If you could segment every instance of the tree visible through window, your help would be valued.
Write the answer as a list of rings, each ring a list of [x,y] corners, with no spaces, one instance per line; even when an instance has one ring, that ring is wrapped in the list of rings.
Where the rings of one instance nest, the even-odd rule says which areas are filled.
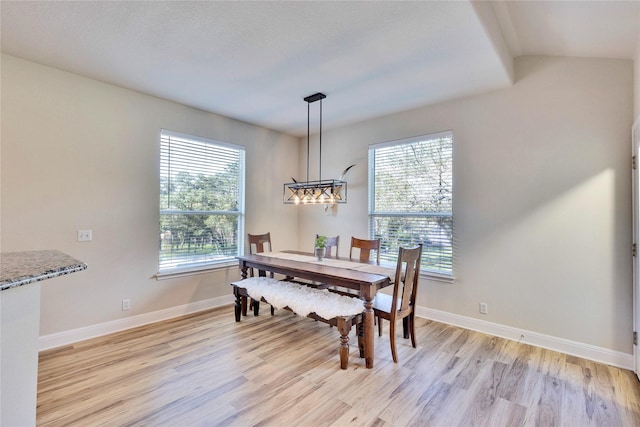
[[[391,264],[396,263],[399,247],[423,243],[422,271],[448,275],[452,275],[453,261],[453,247],[452,243],[453,227],[452,198],[453,193],[452,180],[453,156],[451,131],[438,134],[373,145],[369,149],[370,193],[369,222],[370,234],[371,238],[380,238],[382,242],[381,260]]]
[[[244,214],[244,151],[243,147],[162,130],[160,145],[160,202],[159,269],[160,273],[188,269],[197,269],[228,261],[241,254]]]

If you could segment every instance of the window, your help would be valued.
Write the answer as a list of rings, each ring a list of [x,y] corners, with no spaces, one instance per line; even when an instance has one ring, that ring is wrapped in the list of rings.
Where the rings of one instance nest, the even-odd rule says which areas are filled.
[[[381,262],[396,265],[399,246],[410,246],[423,243],[423,250],[421,272],[438,276],[453,277],[453,252],[452,239],[453,229],[452,196],[453,139],[451,131],[373,145],[369,148],[369,233],[372,238],[381,238]]]
[[[244,217],[244,168],[245,156],[244,147],[162,130],[160,141],[160,230],[159,273],[166,273],[203,269],[232,260],[242,252]]]

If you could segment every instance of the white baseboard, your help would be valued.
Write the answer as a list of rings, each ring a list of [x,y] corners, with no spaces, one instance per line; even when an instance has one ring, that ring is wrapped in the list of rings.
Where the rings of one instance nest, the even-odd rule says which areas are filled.
[[[503,325],[442,311],[417,306],[416,315],[420,317],[500,337],[575,356],[633,371],[634,367],[633,354],[630,354],[582,343],[526,330]]]
[[[633,355],[604,348],[521,329],[424,307],[417,307],[416,315],[420,317],[528,344],[560,352],[630,370],[634,370]],[[231,304],[235,301],[232,294],[196,302],[161,310],[58,333],[43,336],[39,337],[39,350],[43,351],[100,336],[192,313]]]
[[[225,305],[232,304],[235,300],[233,295],[229,294],[221,297],[213,298],[170,308],[98,324],[85,327],[39,337],[39,350],[42,351],[66,345],[96,337],[160,321]],[[231,311],[230,316],[234,315]]]

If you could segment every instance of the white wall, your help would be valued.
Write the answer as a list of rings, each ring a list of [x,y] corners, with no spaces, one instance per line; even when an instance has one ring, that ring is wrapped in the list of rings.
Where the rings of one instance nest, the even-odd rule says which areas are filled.
[[[177,279],[156,281],[158,246],[159,133],[162,128],[246,146],[247,172],[246,232],[259,233],[271,231],[276,248],[296,247],[297,212],[281,203],[283,183],[298,170],[298,140],[275,132],[8,56],[2,56],[1,68],[2,208],[2,251],[58,249],[88,263],[88,270],[46,282],[42,287],[41,335],[53,334],[230,294],[229,280],[237,277],[237,268]],[[93,242],[81,243],[76,241],[76,229],[93,229]],[[132,310],[121,312],[122,298],[130,298]]]
[[[626,353],[631,353],[632,314],[630,160],[630,132],[633,115],[633,61],[538,57],[521,57],[515,60],[515,84],[511,88],[367,121],[323,134],[323,177],[336,176],[347,164],[358,162],[348,177],[349,202],[338,207],[337,216],[326,216],[320,207],[301,206],[299,247],[308,247],[314,233],[341,234],[341,253],[347,254],[350,236],[367,237],[367,149],[370,144],[448,130],[454,131],[454,154],[455,282],[451,284],[422,281],[418,305]],[[478,302],[488,302],[489,315],[478,314]]]
[[[636,52],[634,60],[634,116],[636,120],[640,118],[640,30],[638,32],[638,40],[636,48]],[[640,28],[640,12],[638,20]]]
[[[87,271],[48,282],[42,287],[41,336],[115,320],[228,294],[228,281],[236,274],[235,270],[156,282],[158,205],[158,135],[161,127],[247,146],[247,232],[272,232],[276,249],[296,247],[309,250],[315,232],[343,235],[341,253],[346,254],[349,236],[367,236],[367,148],[369,144],[450,129],[454,131],[454,204],[456,249],[455,282],[451,284],[422,281],[419,305],[631,354],[631,223],[629,151],[634,102],[632,61],[533,57],[520,57],[515,62],[516,82],[512,88],[372,120],[323,134],[323,177],[337,176],[350,163],[358,164],[349,174],[349,204],[339,206],[335,216],[326,216],[320,207],[283,206],[281,202],[282,183],[304,171],[305,155],[298,156],[298,140],[278,133],[7,56],[2,56],[1,140],[2,251],[59,249],[90,264]],[[93,229],[94,242],[76,243],[76,229]],[[489,303],[489,315],[478,315],[478,301]],[[130,297],[133,310],[121,312],[121,299]]]

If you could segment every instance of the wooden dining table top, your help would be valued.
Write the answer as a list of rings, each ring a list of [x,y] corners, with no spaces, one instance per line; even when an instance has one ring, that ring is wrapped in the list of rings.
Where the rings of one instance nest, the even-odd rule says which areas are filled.
[[[304,279],[321,281],[334,285],[355,289],[359,289],[362,284],[374,285],[377,289],[391,285],[394,277],[395,270],[390,268],[378,265],[372,262],[368,263],[350,260],[346,258],[324,258],[320,262],[313,254],[297,251],[284,251],[280,252],[267,252],[258,254],[238,256],[241,267],[262,269],[276,273]]]

